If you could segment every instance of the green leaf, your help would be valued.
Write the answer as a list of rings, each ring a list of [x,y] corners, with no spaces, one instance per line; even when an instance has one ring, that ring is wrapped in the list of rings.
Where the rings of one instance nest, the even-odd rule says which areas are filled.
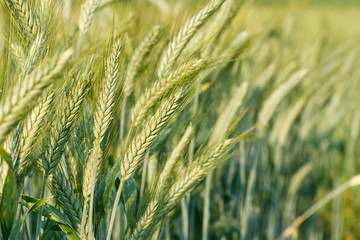
[[[80,238],[77,234],[75,230],[74,230],[68,225],[63,224],[59,223],[58,224],[61,229],[63,233],[65,233],[66,236],[68,240],[80,240]]]
[[[7,153],[7,152],[1,145],[0,148],[0,155],[8,165],[11,168],[13,168],[12,165],[11,157],[9,153]]]
[[[117,178],[120,174],[120,163],[122,159],[118,159],[114,165],[111,169],[109,173],[107,174],[105,182],[105,188],[103,194],[103,207],[106,208],[108,203],[110,199],[111,193],[115,182]]]
[[[48,204],[44,204],[43,209],[43,216],[48,218],[56,222],[66,236],[68,240],[80,240],[80,239],[76,232],[71,226],[66,216],[61,213],[58,209]],[[23,199],[27,202],[24,204],[28,207],[32,207],[29,205],[37,201],[37,199],[27,196],[23,195]],[[38,212],[39,208],[38,207],[33,209],[34,212]]]
[[[3,239],[8,239],[13,225],[16,217],[17,205],[17,188],[15,175],[11,167],[9,167],[6,178],[4,183],[1,202],[0,207],[0,222]]]
[[[126,217],[127,217],[127,222],[130,223],[135,219],[136,206],[137,194],[137,185],[135,179],[131,176],[129,179],[124,182],[124,184],[122,192],[122,200],[124,205]]]
[[[49,200],[53,198],[51,197],[43,199],[37,201],[21,216],[16,222],[11,231],[9,238],[11,240],[16,240],[20,232],[21,228],[25,221],[28,214],[36,208],[38,208],[42,205],[49,201]]]

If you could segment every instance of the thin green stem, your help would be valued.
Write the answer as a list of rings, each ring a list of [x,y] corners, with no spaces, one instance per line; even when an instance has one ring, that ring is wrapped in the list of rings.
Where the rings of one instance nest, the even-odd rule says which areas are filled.
[[[36,239],[38,239],[39,240],[41,235],[42,222],[42,218],[43,206],[40,206],[40,208],[38,214],[36,225]],[[48,175],[46,174],[44,174],[42,183],[40,199],[44,199],[46,192],[46,185],[48,177]]]
[[[110,240],[111,238],[112,231],[115,219],[115,218],[117,207],[118,206],[121,194],[124,182],[125,181],[121,180],[117,191],[115,200],[113,206],[110,219],[109,227],[107,232],[107,236],[106,240]]]

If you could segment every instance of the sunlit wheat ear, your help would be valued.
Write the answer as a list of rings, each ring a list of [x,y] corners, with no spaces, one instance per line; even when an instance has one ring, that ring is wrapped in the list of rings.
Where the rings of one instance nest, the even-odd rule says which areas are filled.
[[[137,169],[141,162],[146,152],[153,142],[158,135],[175,112],[178,106],[178,102],[181,96],[181,93],[177,93],[176,95],[164,101],[159,109],[150,121],[144,128],[138,136],[137,135],[130,145],[127,151],[121,164],[121,176],[124,181],[134,174],[135,170]]]
[[[71,97],[67,103],[64,110],[58,113],[60,120],[56,119],[53,124],[51,129],[49,141],[46,148],[42,163],[45,171],[45,175],[48,176],[52,174],[55,170],[62,156],[65,145],[68,140],[71,129],[74,122],[89,88],[90,84],[90,79],[87,77],[82,77],[78,82],[75,88],[73,89]]]
[[[25,54],[22,47],[18,44],[14,43],[11,43],[10,46],[11,51],[15,58],[17,63],[21,70],[23,67],[25,58]]]
[[[95,139],[93,144],[93,148],[90,156],[90,160],[87,162],[84,174],[83,188],[84,202],[84,215],[82,219],[82,225],[81,229],[83,232],[83,226],[85,222],[85,217],[86,206],[90,196],[89,218],[88,222],[89,234],[93,234],[92,225],[93,207],[95,184],[101,170],[102,164],[102,158],[104,149],[101,148],[106,132],[110,126],[114,104],[115,96],[115,92],[117,84],[119,63],[119,60],[121,48],[120,40],[116,40],[112,48],[112,51],[107,61],[105,76],[104,89],[101,91],[97,108],[94,120],[94,135]],[[93,239],[93,236],[89,237]]]
[[[145,239],[152,234],[154,228],[158,222],[162,220],[167,213],[177,204],[179,203],[181,199],[197,185],[216,165],[217,160],[227,152],[234,141],[229,139],[218,145],[208,156],[204,156],[185,169],[178,175],[178,179],[176,181],[167,192],[163,192],[163,194],[157,194],[155,199],[151,202],[138,222],[134,232],[130,239]]]
[[[133,120],[132,127],[136,127],[140,125],[151,108],[155,105],[165,96],[172,90],[175,88],[179,88],[188,84],[193,79],[196,74],[200,72],[206,61],[199,59],[201,60],[191,60],[187,62],[181,66],[173,72],[165,79],[160,79],[156,81],[152,88],[140,97],[135,106],[133,112]]]
[[[121,193],[124,182],[131,177],[142,163],[145,155],[157,138],[158,136],[165,127],[178,108],[180,99],[182,95],[181,92],[177,92],[172,97],[167,99],[163,101],[159,109],[152,118],[145,126],[138,136],[136,136],[129,146],[125,154],[123,159],[117,161],[121,161],[119,171],[121,174],[121,179],[119,187],[117,191],[116,196],[111,214],[110,219],[109,227],[107,231],[107,240],[110,240],[113,226],[115,220],[115,216]],[[117,164],[113,168],[117,168]]]
[[[183,27],[181,29],[177,36],[170,42],[168,46],[165,50],[160,61],[158,72],[158,78],[163,79],[169,73],[175,62],[183,50],[194,35],[197,31],[209,18],[212,15],[218,10],[225,0],[212,0],[209,4],[196,15]]]
[[[167,160],[164,167],[163,168],[160,173],[159,179],[157,183],[156,190],[159,195],[163,190],[167,182],[171,177],[171,173],[176,162],[182,154],[188,145],[191,140],[192,135],[193,137],[194,131],[193,126],[190,124],[187,128],[185,132],[179,142],[172,151],[170,156]]]
[[[34,41],[33,41],[26,58],[25,57],[23,68],[23,74],[24,76],[30,74],[33,70],[33,68],[37,66],[36,65],[43,57],[46,50],[45,46],[46,40],[43,34],[39,32],[36,37]]]
[[[89,28],[93,18],[94,14],[100,3],[100,0],[85,0],[83,4],[81,6],[81,10],[78,24],[79,28],[80,36],[82,36],[86,34]]]
[[[62,54],[49,63],[44,63],[38,67],[29,75],[25,77],[24,81],[19,84],[12,90],[11,94],[8,93],[6,98],[0,109],[0,143],[3,142],[7,134],[15,128],[16,124],[20,122],[30,107],[33,107],[35,102],[45,89],[52,83],[54,77],[60,73],[68,62],[69,59],[73,52],[72,50],[67,50]]]
[[[308,73],[308,69],[302,69],[297,72],[291,76],[289,80],[278,87],[264,103],[262,108],[259,114],[259,121],[258,119],[259,126],[263,127],[267,125],[270,119],[276,108],[281,101],[296,85],[300,83],[300,81],[306,77]]]
[[[134,79],[137,75],[138,74],[143,63],[144,58],[147,56],[157,42],[159,41],[162,28],[161,26],[157,25],[151,29],[139,46],[135,51],[131,59],[127,68],[127,71],[125,80],[124,93],[124,97],[127,98],[131,93],[133,89],[134,83]]]
[[[19,168],[19,174],[17,180],[18,182],[22,180],[27,171],[32,164],[32,160],[30,156],[31,152],[33,151],[39,135],[44,125],[46,117],[50,110],[54,97],[54,91],[49,91],[41,103],[36,107],[33,110],[25,123],[22,135],[22,140],[21,145],[19,151],[19,159],[20,163]]]
[[[96,113],[94,119],[94,126],[93,130],[95,139],[93,145],[93,149],[89,160],[84,167],[83,194],[86,200],[90,194],[91,186],[91,179],[94,167],[99,167],[99,171],[101,166],[102,150],[100,146],[104,138],[106,132],[109,126],[111,121],[111,117],[113,108],[115,95],[115,91],[117,84],[117,75],[119,64],[119,60],[120,52],[121,48],[120,41],[116,41],[113,48],[110,56],[107,61],[106,72],[105,76],[104,87],[100,94]],[[96,170],[94,176],[98,174]]]
[[[31,43],[35,40],[38,30],[38,24],[28,4],[28,1],[24,0],[5,0],[8,6],[10,11],[13,18],[18,21],[16,24],[18,28],[24,29],[26,38],[27,38],[29,43]]]

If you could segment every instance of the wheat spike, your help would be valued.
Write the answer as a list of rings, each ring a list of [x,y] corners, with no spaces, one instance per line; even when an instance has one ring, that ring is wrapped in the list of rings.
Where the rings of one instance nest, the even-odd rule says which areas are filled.
[[[52,176],[51,183],[51,189],[57,200],[60,203],[63,210],[69,219],[71,223],[75,230],[77,230],[80,224],[81,214],[82,216],[81,208],[81,204],[79,196],[75,193],[69,181],[65,178],[63,173],[57,170]]]
[[[147,114],[152,107],[171,90],[178,88],[187,84],[202,68],[205,62],[204,60],[192,60],[187,62],[180,67],[175,71],[169,75],[167,79],[163,79],[156,82],[151,89],[141,96],[137,102],[134,108],[133,113],[133,120],[132,127],[138,126],[144,119]]]
[[[134,54],[133,54],[128,66],[125,80],[124,93],[124,97],[127,98],[131,93],[133,89],[134,84],[133,82],[138,73],[140,69],[144,59],[149,53],[155,44],[159,41],[162,28],[161,26],[157,25],[151,29],[137,49],[135,50]]]
[[[160,61],[158,72],[158,78],[163,79],[169,72],[173,66],[175,62],[183,50],[194,35],[201,26],[208,20],[210,16],[218,10],[225,0],[212,0],[209,4],[196,15],[180,30],[178,34],[170,43],[167,48],[164,52]]]
[[[26,121],[22,135],[22,141],[21,146],[19,152],[19,160],[20,164],[19,169],[19,174],[17,179],[18,183],[24,176],[28,169],[32,164],[30,157],[30,155],[35,145],[44,123],[46,116],[48,113],[52,104],[55,95],[53,91],[49,91],[42,102],[34,109]]]
[[[84,189],[83,193],[84,197],[84,211],[86,211],[86,206],[90,195],[91,195],[90,200],[88,230],[89,234],[93,234],[92,225],[93,202],[96,180],[101,170],[103,150],[101,147],[106,132],[111,122],[111,118],[115,99],[115,92],[118,75],[119,60],[121,48],[120,40],[116,40],[112,49],[112,51],[107,62],[106,72],[104,88],[100,95],[100,99],[94,121],[94,136],[95,138],[90,159],[87,163],[84,178],[84,183],[88,185]],[[84,217],[82,220],[84,225],[85,220]],[[93,236],[88,236],[91,240]]]
[[[82,36],[86,34],[92,21],[94,14],[100,3],[100,0],[85,0],[83,4],[81,5],[81,9],[80,16],[78,24],[80,33],[80,36]]]
[[[217,146],[208,156],[202,157],[180,173],[178,179],[171,187],[164,197],[158,194],[158,198],[151,202],[145,212],[139,220],[135,230],[131,237],[132,240],[137,240],[144,239],[151,235],[154,227],[164,216],[169,211],[195,186],[215,167],[218,159],[225,154],[234,141],[231,139],[227,139]]]
[[[10,45],[11,51],[13,54],[15,58],[17,63],[19,64],[21,69],[23,68],[25,58],[25,54],[22,47],[19,45],[15,43],[11,43]]]
[[[265,101],[263,106],[259,114],[259,122],[260,126],[266,126],[276,108],[280,102],[296,85],[300,83],[300,81],[306,77],[308,73],[308,69],[302,69],[293,74],[288,81],[284,83],[276,89],[266,101]]]
[[[45,89],[52,83],[52,79],[58,74],[59,74],[66,64],[72,54],[73,50],[66,50],[60,57],[56,57],[52,62],[43,64],[35,69],[33,73],[25,77],[24,81],[12,91],[12,94],[8,94],[5,101],[2,105],[0,109],[0,143],[2,143],[7,135],[16,125],[22,118],[26,113],[29,106],[33,106],[33,102],[35,102]]]
[[[25,31],[26,36],[29,42],[30,43],[31,43],[35,40],[38,30],[38,24],[26,0],[6,0],[6,2],[14,18],[20,21],[17,26],[20,27],[24,29]]]
[[[182,94],[178,93],[173,97],[165,101],[159,109],[159,110],[146,126],[144,128],[142,132],[135,139],[131,144],[128,149],[121,164],[121,174],[123,181],[127,180],[131,176],[132,176],[139,165],[146,151],[163,128],[174,113],[178,106],[178,102]]]
[[[167,160],[163,169],[160,174],[159,179],[157,183],[157,192],[159,195],[162,191],[166,183],[170,177],[171,176],[171,172],[176,162],[179,158],[190,141],[192,136],[193,136],[194,132],[193,126],[190,124],[186,130],[178,144],[175,147],[172,152],[170,156]]]
[[[38,33],[32,44],[25,60],[24,61],[23,69],[24,73],[24,75],[27,75],[31,73],[38,62],[41,60],[44,55],[46,48],[45,50],[45,45],[46,41],[43,34]]]
[[[77,84],[73,91],[73,95],[71,99],[66,106],[62,115],[60,121],[56,122],[53,124],[48,145],[46,149],[45,155],[43,159],[43,167],[47,176],[51,175],[55,171],[58,164],[61,158],[73,124],[88,90],[90,83],[90,79],[86,77],[87,78],[80,79]]]
[[[106,239],[110,240],[116,212],[117,206],[119,202],[122,189],[124,182],[132,176],[141,164],[146,153],[157,137],[164,128],[174,114],[178,107],[179,101],[181,97],[181,92],[177,92],[173,97],[164,101],[159,109],[155,115],[144,128],[141,132],[132,142],[128,148],[123,159],[120,163],[121,182],[117,191],[110,219],[110,221]],[[117,168],[116,164],[113,168]]]

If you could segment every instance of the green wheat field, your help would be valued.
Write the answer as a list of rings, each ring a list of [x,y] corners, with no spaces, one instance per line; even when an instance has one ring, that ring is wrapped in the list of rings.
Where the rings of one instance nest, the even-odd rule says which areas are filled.
[[[0,239],[21,240],[99,240],[122,239],[181,240],[245,239],[266,240],[305,239],[360,240],[360,0],[82,0],[0,0]]]

